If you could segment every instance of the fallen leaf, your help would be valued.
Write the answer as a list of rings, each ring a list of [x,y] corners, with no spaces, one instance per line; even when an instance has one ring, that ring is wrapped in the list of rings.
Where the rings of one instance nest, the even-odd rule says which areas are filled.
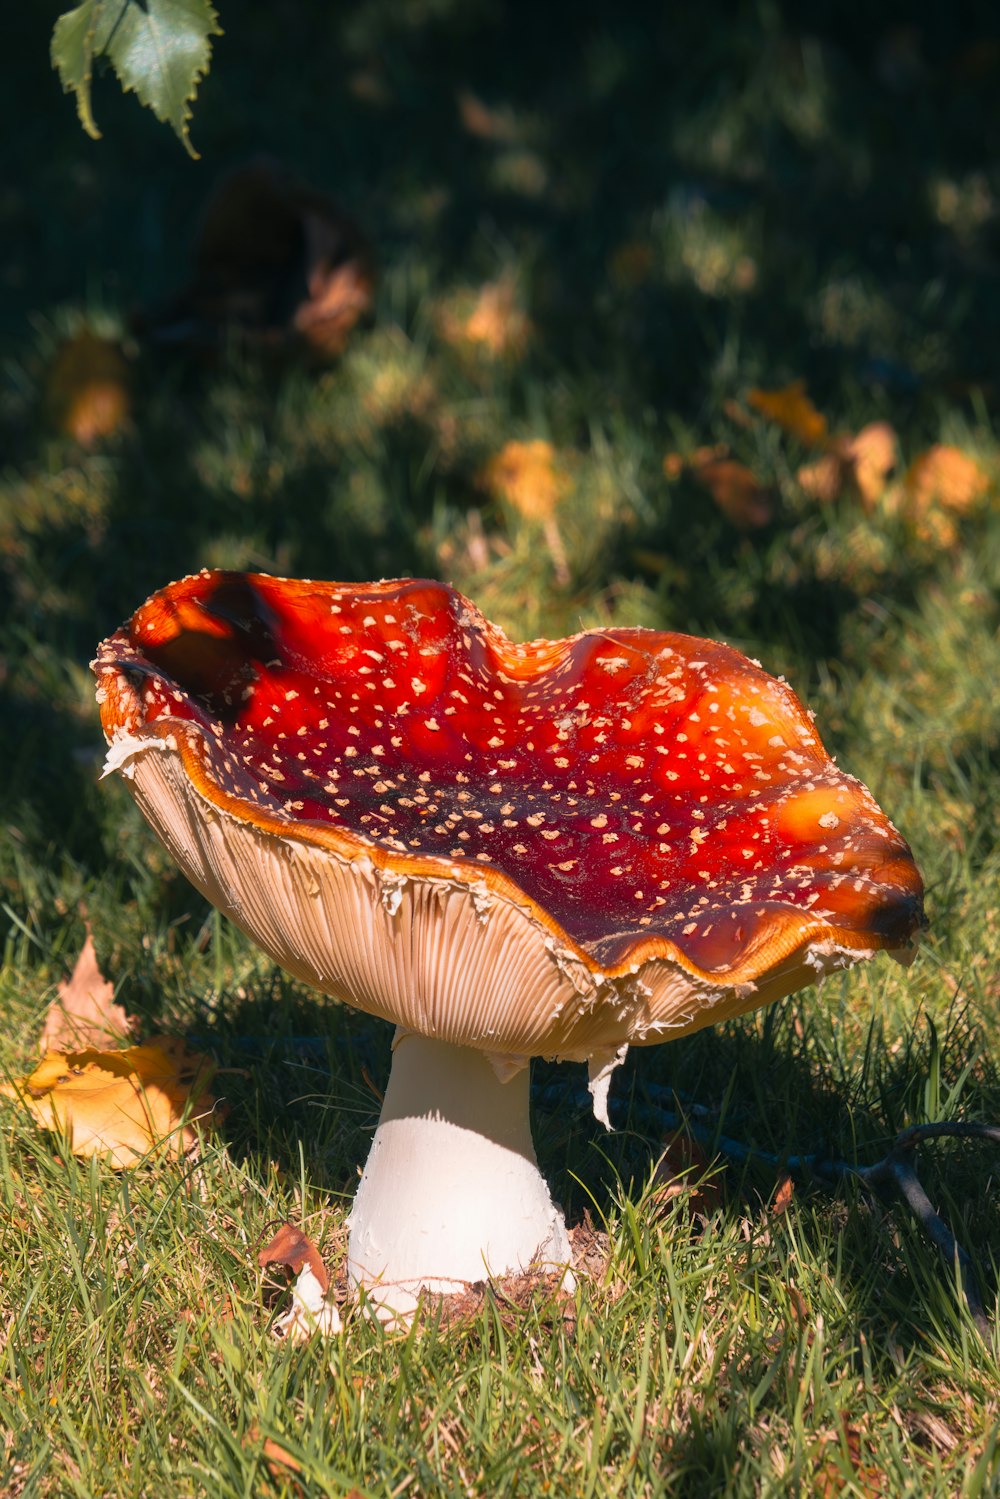
[[[769,524],[773,512],[771,492],[759,483],[755,475],[746,465],[731,459],[714,459],[691,467],[690,471],[693,477],[711,496],[718,507],[734,525],[742,529],[758,528]]]
[[[515,117],[509,108],[495,108],[490,106],[471,90],[463,89],[456,94],[456,103],[460,121],[467,133],[479,139],[508,144],[516,141],[519,134]]]
[[[922,514],[934,505],[958,515],[967,515],[984,498],[990,487],[989,477],[972,458],[954,446],[937,444],[915,459],[905,475],[904,486],[917,512]]]
[[[774,390],[752,389],[748,392],[747,401],[755,410],[793,435],[806,446],[816,446],[825,441],[827,434],[827,422],[808,397],[804,380],[797,380],[784,387]]]
[[[781,1179],[771,1206],[771,1214],[775,1217],[779,1216],[786,1212],[792,1201],[794,1193],[794,1187],[792,1177],[786,1174]]]
[[[0,1087],[0,1096],[20,1101],[42,1128],[63,1133],[72,1152],[83,1157],[102,1156],[115,1168],[132,1167],[153,1154],[177,1157],[188,1153],[197,1143],[196,1123],[205,1124],[216,1102],[207,1089],[214,1066],[208,1059],[188,1051],[180,1039],[160,1036],[145,1044],[117,1050],[86,1049],[71,1053],[48,1052],[32,1074]]]
[[[709,1217],[723,1205],[724,1195],[719,1177],[711,1175],[711,1163],[699,1143],[684,1129],[679,1129],[666,1137],[661,1155],[654,1170],[652,1181],[652,1201],[659,1207],[682,1195],[686,1196],[686,1206],[691,1213]]]
[[[897,440],[895,430],[887,422],[874,422],[865,426],[851,441],[849,451],[854,467],[853,478],[863,502],[869,509],[874,506],[884,491],[888,478],[896,464]]]
[[[611,254],[608,264],[609,275],[615,284],[624,289],[634,289],[646,283],[652,275],[655,265],[655,255],[653,247],[647,240],[632,240],[619,245]]]
[[[516,281],[511,275],[503,275],[498,280],[484,284],[474,295],[459,293],[443,306],[437,320],[440,333],[446,342],[456,346],[471,345],[483,350],[495,359],[516,359],[523,354],[531,334],[530,320],[519,303]]]
[[[60,432],[89,448],[119,431],[128,420],[131,408],[131,381],[129,365],[118,343],[101,337],[89,330],[84,330],[65,342],[58,351],[49,370],[46,383],[46,403],[52,422]]]
[[[137,316],[135,330],[162,343],[212,350],[221,347],[233,332],[255,348],[303,352],[323,361],[341,353],[356,322],[372,307],[375,280],[373,256],[363,233],[332,198],[297,180],[275,160],[262,156],[218,179],[205,206],[196,244],[194,275],[186,289],[163,306]]]
[[[114,1002],[114,986],[101,974],[88,922],[85,941],[78,956],[70,980],[58,983],[58,996],[49,1007],[39,1041],[39,1052],[65,1052],[73,1048],[97,1047],[111,1040],[120,1041],[129,1035],[132,1023],[123,1008]]]
[[[854,436],[841,435],[830,440],[827,451],[812,463],[799,468],[797,480],[805,493],[823,503],[833,502],[846,490],[856,491],[867,509],[872,509],[885,492],[888,478],[896,462],[896,434],[888,423],[876,422],[868,425]]]
[[[526,442],[511,440],[484,467],[479,476],[480,483],[492,496],[509,504],[528,520],[541,521],[553,515],[560,502],[571,489],[571,481],[553,446],[545,440],[537,439]]]
[[[302,1472],[302,1464],[283,1446],[272,1438],[266,1438],[262,1449],[264,1458],[273,1477],[280,1479],[287,1478],[289,1471],[296,1474]]]
[[[258,1265],[262,1268],[280,1266],[298,1276],[307,1264],[325,1294],[329,1287],[329,1277],[319,1251],[314,1242],[298,1228],[286,1220],[273,1238],[258,1252]]]

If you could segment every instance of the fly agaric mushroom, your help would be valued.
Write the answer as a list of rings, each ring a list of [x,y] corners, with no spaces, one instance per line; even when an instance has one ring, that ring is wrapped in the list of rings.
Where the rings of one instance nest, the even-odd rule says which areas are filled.
[[[515,644],[454,589],[424,580],[345,586],[214,571],[187,578],[154,595],[101,648],[94,664],[110,770],[120,770],[147,819],[191,881],[289,973],[397,1026],[391,1074],[377,1131],[350,1218],[349,1274],[389,1313],[408,1314],[422,1286],[445,1293],[484,1277],[570,1259],[564,1222],[537,1167],[528,1120],[527,1064],[533,1055],[587,1062],[596,1112],[607,1124],[607,1082],[629,1046],[668,1040],[775,999],[882,950],[907,958],[922,922],[922,884],[908,847],[862,784],[833,765],[794,692],[733,649],[715,642],[639,629],[592,630],[566,640]]]

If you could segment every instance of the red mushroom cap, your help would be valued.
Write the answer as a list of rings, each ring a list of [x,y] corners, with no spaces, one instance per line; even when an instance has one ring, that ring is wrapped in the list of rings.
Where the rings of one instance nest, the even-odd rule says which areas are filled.
[[[557,995],[552,1033],[541,1039],[495,1012],[445,1037],[470,1044],[563,1055],[589,1055],[596,1043],[659,1040],[768,1000],[877,950],[907,951],[922,923],[922,884],[909,849],[863,785],[834,765],[792,690],[727,645],[633,628],[585,632],[566,640],[514,644],[459,593],[437,582],[409,580],[350,586],[208,571],[157,592],[101,649],[95,663],[103,726],[118,765],[154,745],[182,772],[172,794],[254,834],[254,841],[311,851],[313,872],[325,856],[378,873],[381,882],[436,880],[481,902],[495,899],[529,925],[578,997],[572,1023]],[[139,800],[190,876],[285,965],[333,993],[343,981],[331,964],[296,956],[295,941],[247,912],[246,889],[220,889],[132,783]],[[629,1024],[586,1023],[598,989],[632,977]],[[414,1017],[372,1000],[367,980],[355,1002],[411,1025]]]

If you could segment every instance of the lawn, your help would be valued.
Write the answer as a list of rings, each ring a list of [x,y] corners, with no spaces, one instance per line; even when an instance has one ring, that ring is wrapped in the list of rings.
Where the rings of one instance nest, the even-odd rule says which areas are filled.
[[[921,1152],[921,1180],[977,1265],[991,1330],[977,1332],[956,1279],[900,1202],[783,1171],[787,1155],[820,1152],[864,1166],[906,1126],[947,1119],[1000,1123],[1000,597],[1000,27],[990,5],[906,13],[859,6],[547,7],[483,0],[288,1],[229,8],[192,124],[198,162],[109,78],[94,87],[102,142],[86,139],[46,62],[53,7],[25,7],[9,29],[3,124],[17,156],[0,198],[6,261],[0,273],[0,722],[7,780],[0,850],[0,1074],[29,1072],[46,1011],[91,925],[101,966],[145,1034],[179,1034],[216,1060],[227,1112],[196,1158],[121,1171],[73,1156],[11,1105],[0,1110],[0,1495],[40,1495],[676,1495],[980,1495],[1000,1490],[996,1147],[943,1140]],[[865,781],[910,842],[926,883],[928,930],[910,970],[881,960],[676,1044],[632,1052],[612,1083],[610,1135],[589,1114],[581,1068],[536,1063],[533,1119],[540,1162],[571,1223],[595,1234],[592,1268],[571,1299],[491,1293],[464,1319],[428,1311],[404,1337],[350,1312],[341,1336],[294,1346],[278,1341],[256,1254],[284,1218],[304,1226],[336,1274],[346,1250],[345,1217],[388,1074],[389,1028],[315,995],[280,972],[185,884],[115,778],[98,783],[104,749],[88,664],[96,646],[156,587],[207,564],[348,581],[418,574],[451,581],[518,639],[630,624],[723,638],[790,679],[838,762]],[[169,298],[187,278],[199,207],[219,173],[264,149],[340,199],[371,236],[380,269],[374,308],[336,360],[318,369],[231,343],[210,359],[154,346],[131,331],[135,310]],[[57,351],[84,328],[119,346],[129,411],[114,432],[84,443],[65,430]],[[675,1111],[757,1152],[668,1190],[655,1170]],[[810,404],[767,400],[801,380]]]

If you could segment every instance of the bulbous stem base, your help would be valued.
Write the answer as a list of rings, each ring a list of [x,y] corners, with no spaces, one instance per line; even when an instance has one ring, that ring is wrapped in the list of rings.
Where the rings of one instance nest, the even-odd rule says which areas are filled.
[[[363,1288],[380,1317],[407,1319],[415,1309],[421,1288],[443,1295],[460,1292],[475,1282],[546,1266],[565,1269],[564,1285],[572,1289],[571,1251],[564,1221],[539,1170],[530,1132],[528,1069],[502,1084],[483,1053],[410,1033],[397,1034],[390,1077],[378,1125],[349,1220],[348,1278]]]

